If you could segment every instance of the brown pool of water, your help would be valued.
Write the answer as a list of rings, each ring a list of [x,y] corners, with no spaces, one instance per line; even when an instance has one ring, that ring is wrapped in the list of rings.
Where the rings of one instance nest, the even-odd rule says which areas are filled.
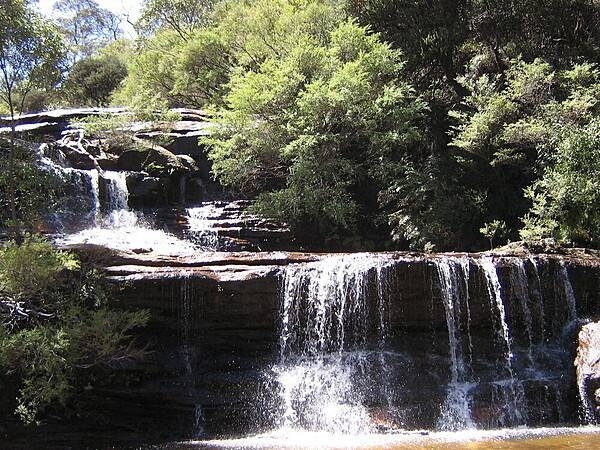
[[[345,449],[378,450],[420,450],[424,449],[447,450],[471,449],[476,450],[500,449],[511,450],[589,450],[600,449],[600,427],[584,427],[582,428],[557,428],[475,431],[429,433],[425,432],[402,433],[387,435],[368,435],[354,436],[317,433],[303,433],[280,431],[276,433],[239,439],[185,442],[174,443],[158,446],[144,447],[145,450],[182,450],[215,449],[307,450],[322,449],[332,450]]]
[[[519,450],[585,450],[600,449],[600,433],[592,433],[588,434],[582,434],[536,437],[513,439],[497,439],[478,441],[467,441],[447,443],[438,442],[432,443],[406,444],[402,444],[383,447],[370,447],[369,450],[400,450],[425,449],[448,450],[486,450],[490,449]]]

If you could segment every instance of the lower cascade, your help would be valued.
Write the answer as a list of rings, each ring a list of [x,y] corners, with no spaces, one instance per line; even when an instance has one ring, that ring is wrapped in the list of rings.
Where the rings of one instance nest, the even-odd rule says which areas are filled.
[[[399,355],[387,353],[385,347],[387,320],[386,315],[387,287],[387,266],[391,263],[385,259],[364,255],[331,257],[315,263],[288,267],[283,275],[280,344],[280,359],[274,370],[280,389],[281,411],[279,426],[319,431],[350,433],[363,433],[375,430],[378,424],[371,418],[368,404],[389,398],[387,369]]]
[[[278,359],[272,370],[274,400],[264,405],[273,409],[273,426],[277,428],[356,434],[420,428],[451,430],[529,426],[576,420],[576,402],[567,400],[574,395],[572,372],[572,357],[563,344],[577,315],[575,300],[567,268],[563,261],[551,262],[515,257],[436,256],[424,262],[385,254],[356,254],[323,257],[320,261],[289,265],[281,272]],[[426,316],[423,311],[414,311],[411,296],[420,296],[420,309],[429,311],[430,323],[416,325],[414,315]],[[444,323],[435,320],[436,311],[443,311]],[[415,284],[422,286],[423,290],[414,293]]]

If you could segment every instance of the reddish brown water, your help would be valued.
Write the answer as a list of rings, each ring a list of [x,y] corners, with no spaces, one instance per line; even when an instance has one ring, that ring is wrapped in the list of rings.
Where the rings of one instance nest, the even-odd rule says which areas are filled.
[[[286,431],[284,430],[269,434],[233,440],[218,440],[174,443],[151,448],[155,450],[234,449],[290,450],[305,450],[324,449],[333,450],[344,449],[379,450],[419,450],[424,449],[447,450],[461,450],[465,449],[480,450],[496,449],[519,450],[583,450],[600,449],[600,427],[582,427],[580,428],[553,428],[501,430],[428,433],[415,432],[386,435],[364,435],[356,436]]]

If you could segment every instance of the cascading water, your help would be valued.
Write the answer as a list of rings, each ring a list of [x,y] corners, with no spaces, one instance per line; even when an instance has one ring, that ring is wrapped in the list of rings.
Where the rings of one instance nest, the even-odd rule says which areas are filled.
[[[568,307],[568,318],[569,322],[575,322],[578,318],[576,303],[574,294],[572,286],[569,277],[565,262],[561,260],[559,264],[560,264],[560,280],[561,282],[565,300]]]
[[[189,208],[187,210],[188,234],[195,243],[202,248],[212,250],[217,250],[219,246],[219,236],[214,226],[215,220],[210,218],[220,215],[220,211],[211,203],[199,207]]]
[[[278,389],[279,427],[303,430],[360,433],[387,430],[418,423],[405,403],[409,399],[419,410],[426,406],[417,397],[424,375],[412,372],[428,361],[427,348],[412,349],[410,331],[405,338],[398,335],[402,296],[397,291],[401,285],[396,278],[407,262],[382,255],[363,254],[326,257],[317,262],[289,265],[282,274],[279,363],[273,369]],[[447,362],[429,369],[433,377],[447,377],[439,394],[427,387],[429,402],[439,397],[439,406],[422,416],[432,418],[437,429],[450,431],[484,427],[523,426],[533,421],[563,418],[563,372],[570,364],[556,341],[541,342],[534,330],[542,328],[543,317],[533,316],[541,308],[541,281],[535,265],[530,261],[512,257],[490,258],[438,256],[431,259],[433,270],[430,281],[434,315],[438,297],[444,312],[448,346]],[[472,324],[471,288],[484,304],[478,307],[476,314],[481,315],[486,301],[491,329],[482,328],[482,323]],[[513,336],[509,319],[518,321],[519,336]],[[568,292],[562,281],[556,295]],[[529,286],[530,273],[535,285]]]
[[[532,361],[532,356],[531,352],[534,344],[533,329],[533,320],[530,308],[528,302],[530,298],[529,291],[529,284],[524,261],[519,258],[511,258],[510,284],[512,293],[512,297],[518,299],[525,329],[529,360]]]
[[[102,176],[105,181],[106,199],[106,206],[105,204],[106,215],[110,218],[113,214],[129,210],[128,202],[129,196],[127,185],[127,172],[108,171],[104,171]]]
[[[497,380],[493,383],[495,400],[501,407],[502,413],[499,420],[502,426],[512,426],[525,424],[527,420],[524,402],[524,395],[522,383],[516,378],[513,368],[513,356],[512,341],[507,321],[501,286],[498,275],[496,265],[491,257],[483,257],[479,262],[480,266],[483,271],[487,285],[491,308],[496,310],[497,314],[496,318],[499,325],[496,330],[496,335],[504,345],[504,368],[507,378]]]
[[[554,281],[560,285],[557,288],[566,303],[568,310],[568,326],[570,327],[576,324],[578,320],[577,307],[572,285],[570,281],[566,265],[564,261],[560,261],[559,266],[559,275]],[[577,385],[580,403],[580,414],[584,422],[588,424],[596,424],[596,417],[593,406],[586,391],[585,381],[585,377],[578,377],[578,385]]]
[[[95,219],[92,226],[76,233],[60,237],[57,242],[64,244],[90,243],[116,249],[128,250],[135,249],[152,250],[168,254],[183,254],[195,252],[196,247],[192,244],[181,240],[161,230],[155,229],[147,223],[141,214],[130,210],[128,206],[128,199],[129,195],[126,182],[127,172],[105,171],[99,175],[97,171],[91,172],[96,172],[91,195],[95,196]],[[100,179],[105,191],[101,202],[98,187]],[[101,218],[99,211],[104,212]]]
[[[279,402],[282,411],[279,426],[290,428],[348,433],[352,434],[370,432],[375,426],[366,404],[368,399],[376,396],[373,391],[380,387],[385,391],[385,383],[379,383],[386,363],[380,358],[382,349],[377,346],[382,342],[387,327],[385,302],[388,297],[385,266],[392,263],[386,259],[363,255],[329,257],[315,263],[288,266],[282,276],[282,303],[280,341],[280,362],[273,368],[280,388]],[[375,297],[377,309],[374,315],[370,310],[369,300]]]
[[[180,304],[178,307],[179,319],[181,326],[180,334],[181,344],[181,353],[184,366],[184,388],[186,396],[190,397],[194,405],[194,418],[191,433],[193,438],[199,438],[203,433],[203,410],[201,404],[197,403],[195,390],[194,351],[194,335],[192,331],[193,320],[197,320],[198,305],[194,304],[195,299],[193,295],[193,289],[187,272],[180,273]]]
[[[43,144],[38,148],[37,155],[40,168],[48,172],[55,178],[61,182],[64,187],[64,191],[50,219],[51,226],[59,230],[72,227],[75,223],[87,226],[95,226],[100,216],[99,183],[99,174],[98,169],[84,170],[68,167],[63,154],[47,144]]]
[[[512,353],[510,333],[506,319],[506,314],[502,294],[501,285],[498,277],[497,270],[492,258],[488,257],[484,257],[479,262],[485,276],[490,300],[492,308],[495,308],[497,312],[497,319],[500,325],[497,329],[497,336],[503,343],[505,347],[505,367],[511,378],[513,378],[512,361],[513,353]]]
[[[474,427],[467,393],[474,383],[467,381],[467,362],[464,358],[462,336],[460,329],[461,313],[461,304],[464,298],[465,308],[469,310],[468,284],[469,280],[469,262],[467,258],[456,259],[452,258],[441,258],[434,261],[436,269],[446,316],[451,364],[451,379],[447,388],[447,398],[441,409],[441,413],[438,423],[438,428],[446,430],[454,430]],[[469,344],[468,348],[472,356],[470,331],[467,323],[467,336]]]
[[[60,234],[55,238],[56,242],[63,245],[89,243],[122,250],[132,250],[155,251],[168,254],[188,254],[197,250],[193,244],[183,241],[164,231],[155,229],[147,223],[141,214],[129,210],[128,203],[127,172],[95,169],[85,170],[68,167],[67,160],[59,147],[42,144],[38,149],[38,159],[41,168],[49,172],[62,182],[64,191],[53,215],[49,218],[50,226]]]

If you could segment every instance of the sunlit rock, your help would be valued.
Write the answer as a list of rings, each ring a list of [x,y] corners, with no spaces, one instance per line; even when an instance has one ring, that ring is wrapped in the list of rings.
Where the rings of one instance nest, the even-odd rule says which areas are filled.
[[[584,416],[587,423],[597,423],[600,418],[600,322],[595,322],[584,325],[579,333],[577,356],[575,363],[577,371],[577,378]]]

